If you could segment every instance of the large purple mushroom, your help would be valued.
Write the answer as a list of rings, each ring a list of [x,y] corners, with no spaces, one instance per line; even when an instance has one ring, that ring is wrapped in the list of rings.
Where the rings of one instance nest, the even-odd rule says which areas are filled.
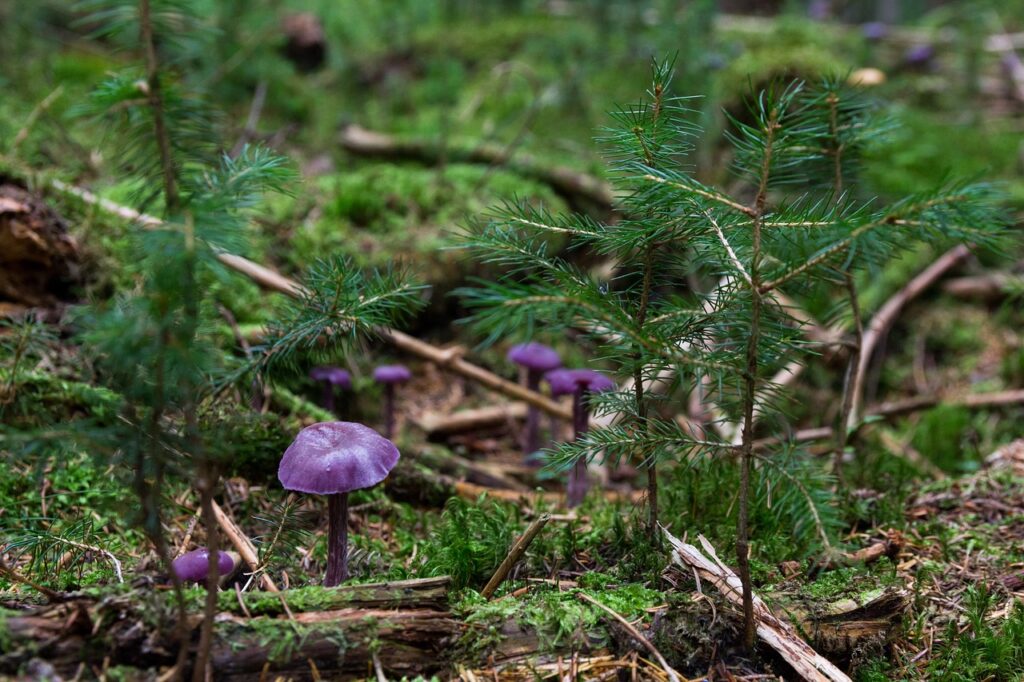
[[[526,369],[526,386],[531,390],[536,392],[539,388],[541,379],[545,372],[561,367],[561,359],[555,350],[543,344],[532,342],[512,346],[507,355],[507,359]],[[523,443],[525,454],[529,455],[539,449],[540,445],[539,434],[539,412],[535,406],[529,404]]]
[[[404,365],[385,365],[377,367],[374,371],[373,377],[376,382],[383,385],[385,394],[384,413],[385,437],[391,439],[394,434],[394,398],[396,385],[408,381],[411,377],[411,373]]]
[[[589,430],[589,408],[587,404],[587,396],[592,393],[606,392],[615,388],[614,381],[597,371],[588,369],[557,369],[546,373],[545,378],[548,382],[553,396],[573,395],[573,415],[574,437],[578,438]],[[567,506],[571,508],[578,506],[586,495],[588,487],[586,460],[581,457],[575,463],[570,471],[567,486]]]
[[[209,549],[204,547],[186,553],[173,560],[171,569],[182,582],[204,583],[208,577],[209,563]],[[222,576],[230,574],[235,569],[235,561],[227,552],[217,551],[217,566],[218,574]]]
[[[348,371],[338,367],[328,366],[314,367],[309,374],[311,379],[322,384],[323,394],[321,406],[332,414],[336,414],[335,409],[335,395],[338,388],[345,390],[351,389],[351,377]]]
[[[347,579],[347,529],[348,495],[350,491],[371,487],[384,480],[400,458],[399,451],[393,443],[365,425],[348,422],[321,422],[304,428],[285,452],[279,465],[278,478],[285,489],[301,492],[328,496],[329,523],[328,528],[328,560],[324,586],[332,587]]]

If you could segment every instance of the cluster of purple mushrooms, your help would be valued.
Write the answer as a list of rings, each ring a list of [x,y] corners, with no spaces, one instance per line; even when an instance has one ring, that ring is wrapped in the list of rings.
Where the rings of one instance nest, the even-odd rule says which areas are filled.
[[[412,378],[410,371],[402,365],[385,365],[376,368],[373,379],[384,386],[384,436],[366,425],[343,421],[319,422],[303,429],[284,453],[279,466],[278,477],[284,489],[310,494],[323,495],[328,498],[328,556],[324,587],[336,586],[347,579],[348,494],[353,491],[372,487],[384,480],[399,460],[399,450],[391,440],[394,433],[394,387]],[[507,358],[525,369],[527,387],[538,392],[542,378],[548,383],[552,396],[573,395],[573,426],[576,439],[587,431],[589,419],[588,394],[611,390],[615,385],[610,378],[594,370],[562,368],[560,357],[554,349],[539,343],[533,342],[512,346]],[[351,390],[351,376],[346,370],[335,367],[316,367],[309,376],[323,385],[323,407],[334,414],[336,390]],[[200,583],[207,579],[210,557],[205,547],[181,555],[171,565],[179,580]],[[581,503],[588,489],[586,461],[581,458],[570,470],[567,485],[567,505],[573,508]],[[527,456],[540,448],[539,413],[532,405],[528,410],[523,442]],[[228,552],[218,552],[218,574],[223,577],[235,571],[237,562]]]

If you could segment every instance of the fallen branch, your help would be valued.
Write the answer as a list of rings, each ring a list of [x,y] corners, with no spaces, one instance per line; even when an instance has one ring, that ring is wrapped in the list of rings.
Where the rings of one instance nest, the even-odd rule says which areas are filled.
[[[507,148],[486,144],[465,148],[444,146],[425,140],[403,140],[351,124],[342,129],[340,142],[347,151],[362,156],[419,161],[429,165],[436,165],[443,159],[447,162],[461,162],[505,167],[524,176],[536,179],[550,186],[576,209],[598,218],[604,218],[613,212],[614,196],[608,184],[596,177],[562,166],[549,166],[521,152],[511,154]]]
[[[960,298],[978,298],[988,300],[1000,298],[1014,293],[1024,292],[1024,275],[1017,275],[1009,273],[990,273],[982,275],[954,278],[945,283],[943,287],[944,292]]]
[[[792,625],[774,615],[761,598],[754,594],[753,601],[757,636],[770,646],[805,680],[812,682],[851,682],[850,678],[833,664],[812,649],[796,632]],[[742,587],[739,577],[718,558],[713,547],[703,536],[698,536],[704,552],[676,538],[663,527],[663,531],[674,550],[671,559],[689,573],[695,570],[701,579],[715,586],[727,600],[737,605],[742,605]]]
[[[886,302],[874,315],[865,330],[860,349],[860,358],[852,389],[852,406],[846,428],[853,428],[860,420],[860,406],[863,400],[864,384],[869,366],[877,347],[884,338],[906,305],[930,287],[948,271],[963,261],[971,254],[967,245],[961,244],[946,252],[912,279]]]
[[[505,579],[515,565],[521,558],[535,538],[550,520],[550,515],[542,514],[533,521],[523,534],[516,540],[508,554],[496,570],[481,592],[481,596],[489,600],[497,588]]]
[[[429,435],[450,434],[496,427],[509,422],[525,419],[527,411],[527,405],[521,401],[511,403],[461,410],[451,413],[429,412],[414,418],[414,423]]]

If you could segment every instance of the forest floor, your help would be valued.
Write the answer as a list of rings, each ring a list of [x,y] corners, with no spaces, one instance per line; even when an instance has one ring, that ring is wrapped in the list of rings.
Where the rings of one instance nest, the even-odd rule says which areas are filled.
[[[291,155],[303,172],[299,190],[261,203],[247,256],[278,273],[297,277],[324,252],[344,252],[360,266],[408,265],[431,290],[428,308],[407,330],[434,350],[434,360],[378,338],[337,363],[353,370],[354,386],[332,413],[317,404],[320,388],[303,373],[272,382],[258,411],[239,390],[205,409],[233,450],[221,473],[219,535],[244,561],[219,594],[212,657],[216,679],[645,679],[732,680],[797,679],[791,652],[799,639],[857,680],[1017,680],[1024,665],[1024,352],[1020,238],[1004,253],[963,253],[930,279],[921,276],[948,255],[923,248],[883,272],[860,273],[866,322],[887,315],[867,379],[867,419],[844,463],[844,488],[823,474],[811,481],[832,516],[814,520],[806,480],[758,478],[752,513],[754,591],[764,602],[782,639],[745,652],[741,644],[742,614],[720,564],[734,567],[737,470],[729,460],[694,471],[683,461],[662,470],[661,520],[666,532],[651,543],[645,524],[644,471],[640,466],[593,467],[594,488],[580,508],[565,509],[563,474],[527,463],[519,446],[526,406],[451,369],[460,359],[514,382],[505,339],[486,349],[459,321],[466,312],[449,293],[473,277],[500,275],[450,249],[461,226],[516,198],[544,208],[617,220],[593,131],[606,122],[599,112],[638,96],[647,64],[635,55],[678,44],[679,33],[640,23],[624,38],[595,21],[526,14],[496,22],[466,16],[452,24],[358,26],[338,61],[316,75],[299,75],[275,52],[244,44],[238,58],[195,65],[194,80],[223,79],[218,95],[231,120],[226,147],[255,135]],[[100,150],[100,126],[72,116],[73,105],[124,57],[70,29],[52,46],[5,42],[38,55],[0,101],[0,235],[39,234],[44,246],[20,280],[0,263],[0,458],[0,675],[16,679],[168,679],[179,640],[176,597],[161,561],[141,530],[133,485],[108,451],[79,444],[122,418],[122,397],[107,389],[83,347],[78,307],[132,292],[141,274],[125,235],[140,226],[117,212],[135,196],[136,184],[113,176]],[[710,46],[695,28],[676,85],[709,94],[703,124],[716,133],[701,151],[701,170],[711,181],[728,178],[720,111],[738,111],[746,83],[878,64],[891,78],[878,93],[899,128],[868,157],[864,196],[902,196],[943,180],[949,168],[1003,181],[1008,211],[1018,219],[1024,203],[1018,144],[1021,106],[1002,83],[995,54],[984,62],[981,94],[963,105],[961,56],[947,45],[926,72],[900,65],[903,41],[869,46],[850,29],[795,19],[742,21],[719,19]],[[340,589],[319,588],[327,555],[325,501],[284,492],[275,476],[280,456],[302,426],[337,418],[380,426],[381,389],[369,377],[377,361],[402,361],[414,375],[397,393],[399,464],[382,486],[352,494],[349,524],[352,580]],[[820,474],[831,452],[845,361],[837,354],[814,357],[793,381],[784,435],[802,444]],[[247,273],[210,284],[219,318],[211,334],[226,357],[245,358],[280,309],[286,288]],[[167,479],[162,533],[173,556],[207,542],[191,477],[174,471]],[[799,299],[826,331],[844,328],[830,297]],[[489,598],[481,594],[520,536],[540,528]],[[187,588],[187,646],[195,651],[204,590]],[[401,160],[382,152],[369,129],[407,143]],[[570,338],[558,340],[567,364],[579,364],[587,353]],[[568,438],[568,422],[541,419],[552,443]],[[704,555],[707,568],[686,563],[672,536]],[[593,254],[571,253],[581,269],[606,265]],[[67,187],[95,190],[94,200],[75,197]],[[240,40],[227,17],[224,45]]]

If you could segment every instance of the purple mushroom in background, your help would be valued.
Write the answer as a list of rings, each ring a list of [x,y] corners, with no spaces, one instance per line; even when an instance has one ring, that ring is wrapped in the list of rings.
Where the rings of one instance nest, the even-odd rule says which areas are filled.
[[[411,377],[411,373],[404,365],[384,365],[376,368],[373,373],[374,380],[384,386],[385,397],[384,408],[384,437],[391,439],[394,434],[394,398],[396,385],[408,381]]]
[[[182,582],[204,583],[208,577],[209,563],[209,548],[200,548],[181,555],[172,562],[171,569]],[[218,551],[217,571],[220,576],[229,575],[234,569],[236,564],[231,555],[223,551]]]
[[[332,587],[347,579],[347,532],[348,492],[355,490],[372,487],[384,479],[399,460],[399,451],[393,443],[365,425],[348,422],[321,422],[304,428],[285,452],[279,465],[278,478],[285,489],[301,492],[328,496],[328,560],[324,586]]]
[[[612,390],[616,387],[614,381],[597,371],[588,369],[557,369],[546,373],[545,378],[548,382],[553,396],[573,395],[573,415],[574,437],[577,439],[589,429],[589,409],[587,403],[587,396],[592,393],[597,393]],[[585,497],[588,487],[586,460],[581,457],[575,463],[570,471],[567,486],[567,506],[571,508],[578,506]]]
[[[884,39],[888,34],[889,30],[887,25],[883,22],[876,21],[874,22],[869,22],[862,25],[862,34],[866,40],[873,42]]]
[[[555,350],[545,345],[533,342],[513,346],[508,352],[507,359],[526,369],[526,387],[535,392],[539,389],[541,379],[545,372],[561,367],[561,359]],[[536,407],[528,405],[526,424],[523,442],[524,450],[527,455],[536,451],[540,448],[539,433],[539,413]]]
[[[934,47],[929,44],[919,44],[909,48],[904,55],[904,63],[909,67],[922,69],[931,65],[936,53]]]
[[[348,371],[338,367],[326,366],[312,368],[309,374],[311,379],[323,385],[322,407],[335,415],[335,394],[338,387],[344,390],[351,390],[351,377]]]

